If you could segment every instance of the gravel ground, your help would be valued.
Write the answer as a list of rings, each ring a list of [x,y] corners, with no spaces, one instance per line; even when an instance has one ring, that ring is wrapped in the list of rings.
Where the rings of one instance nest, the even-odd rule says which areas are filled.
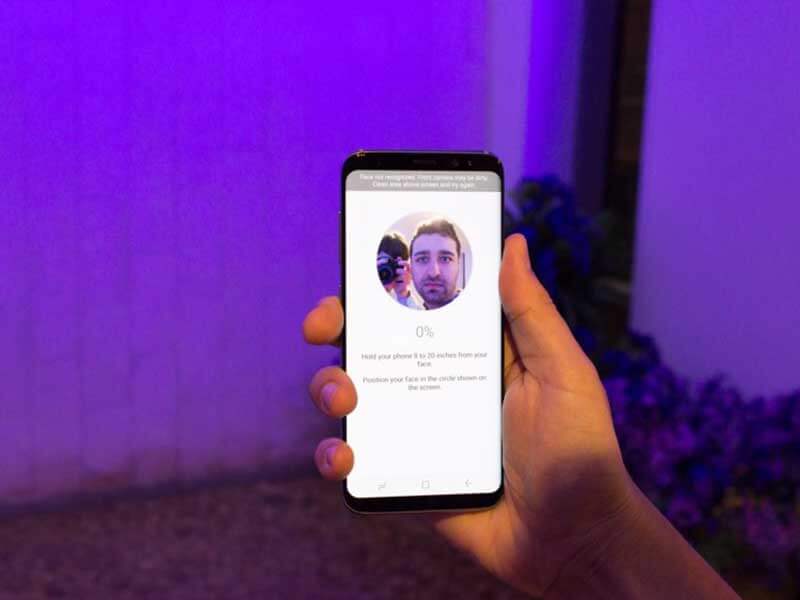
[[[363,517],[350,513],[343,505],[339,486],[308,476],[287,481],[232,484],[151,498],[118,498],[87,506],[4,518],[0,523],[0,600],[49,598],[102,599],[232,599],[289,598],[349,599],[370,598],[523,598],[451,549],[420,520],[402,516]]]

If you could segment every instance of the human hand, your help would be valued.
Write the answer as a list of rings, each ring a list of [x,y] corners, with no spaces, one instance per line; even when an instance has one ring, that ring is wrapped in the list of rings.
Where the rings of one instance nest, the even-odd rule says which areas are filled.
[[[584,354],[531,269],[524,237],[516,235],[507,238],[499,278],[500,294],[507,323],[504,338],[506,360],[504,370],[506,393],[503,405],[505,496],[490,510],[457,514],[443,513],[430,516],[438,530],[456,546],[471,554],[477,561],[504,581],[532,594],[541,595],[555,583],[560,574],[588,567],[606,542],[623,525],[639,498],[622,462],[605,392],[591,361]],[[339,419],[356,408],[355,386],[344,371],[337,367],[324,367],[312,379],[309,393],[323,413]],[[302,328],[307,341],[314,344],[336,343],[342,333],[343,313],[338,298],[327,297],[307,315]],[[344,479],[353,467],[353,452],[347,444],[335,437],[320,441],[314,457],[320,473],[328,479]]]

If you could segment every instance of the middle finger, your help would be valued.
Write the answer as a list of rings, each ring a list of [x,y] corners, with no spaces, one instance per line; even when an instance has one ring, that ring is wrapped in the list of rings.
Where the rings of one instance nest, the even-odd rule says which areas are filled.
[[[319,369],[310,382],[309,391],[312,399],[321,412],[333,417],[340,418],[350,413],[355,408],[357,400],[355,388],[350,378],[340,367],[330,366]]]

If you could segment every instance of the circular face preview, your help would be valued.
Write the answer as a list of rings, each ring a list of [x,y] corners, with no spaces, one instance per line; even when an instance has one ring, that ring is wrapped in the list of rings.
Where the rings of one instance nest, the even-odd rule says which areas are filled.
[[[435,310],[446,306],[455,300],[467,284],[472,264],[471,249],[464,233],[456,223],[445,216],[435,213],[415,213],[406,216],[396,222],[385,232],[378,245],[376,258],[378,281],[392,300],[410,309],[419,310]]]

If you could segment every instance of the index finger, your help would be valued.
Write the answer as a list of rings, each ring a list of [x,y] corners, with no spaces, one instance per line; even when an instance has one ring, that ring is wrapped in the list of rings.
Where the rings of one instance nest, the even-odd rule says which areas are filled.
[[[340,339],[344,322],[344,315],[340,300],[335,296],[329,296],[322,299],[305,317],[302,327],[305,340],[309,343],[317,345],[330,344],[340,346]]]

